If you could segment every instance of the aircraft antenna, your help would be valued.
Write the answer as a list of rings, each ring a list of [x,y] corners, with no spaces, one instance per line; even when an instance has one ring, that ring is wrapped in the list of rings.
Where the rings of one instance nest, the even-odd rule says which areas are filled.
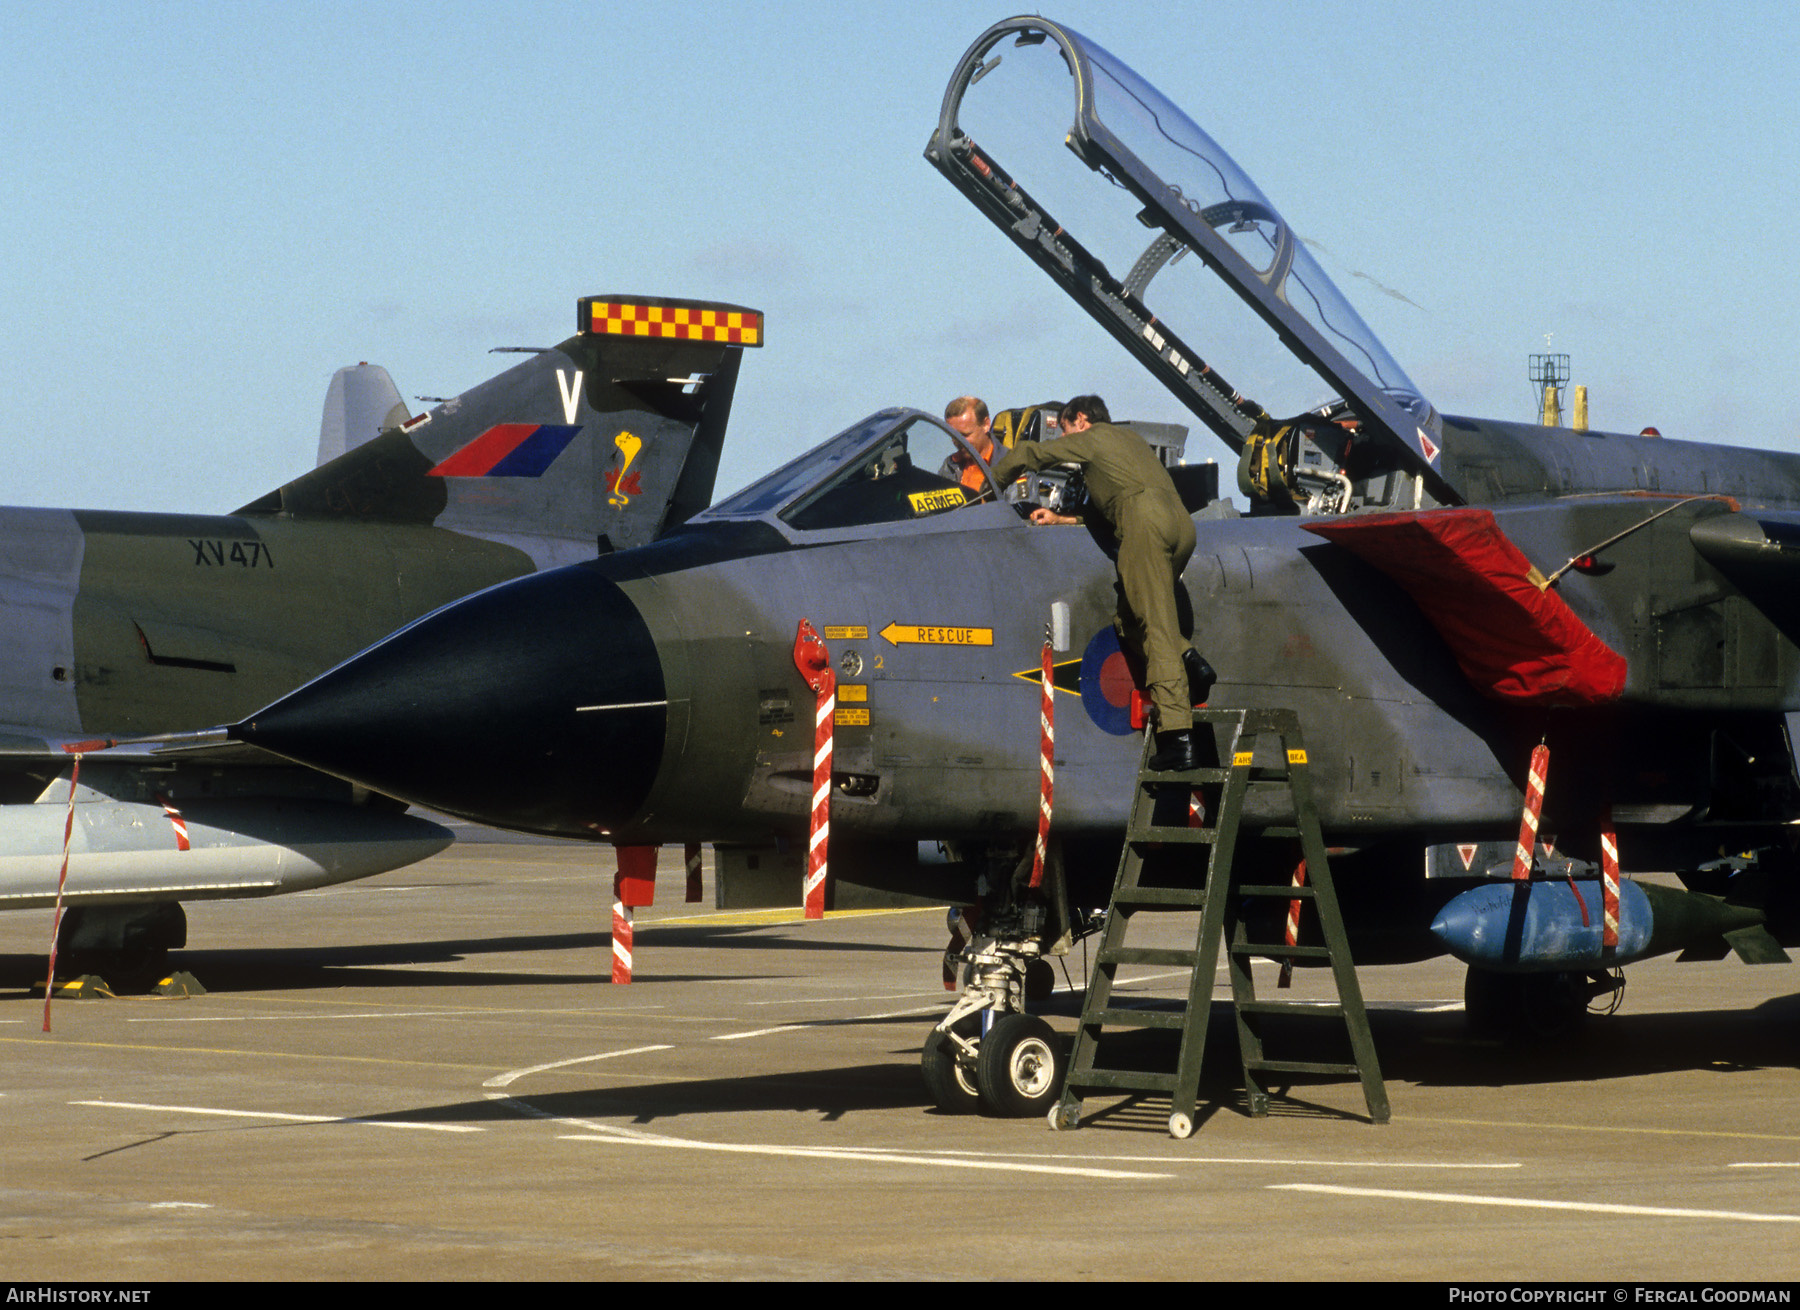
[[[1562,408],[1561,403],[1562,389],[1570,377],[1569,354],[1539,353],[1530,355],[1529,376],[1534,386],[1534,393],[1541,401],[1541,422],[1546,426],[1560,426]]]

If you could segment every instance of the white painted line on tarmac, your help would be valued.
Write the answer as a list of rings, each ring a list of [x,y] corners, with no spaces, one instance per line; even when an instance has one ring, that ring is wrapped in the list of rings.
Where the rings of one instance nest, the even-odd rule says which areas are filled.
[[[509,1071],[484,1081],[482,1086],[488,1088],[503,1088],[520,1078],[541,1072],[620,1057],[674,1049],[668,1044],[658,1044],[581,1056]]]
[[[1404,1161],[1371,1161],[1289,1158],[1223,1157],[1195,1157],[1184,1153],[1177,1156],[1097,1156],[1031,1153],[1021,1158],[1052,1160],[1084,1160],[1103,1159],[1115,1163],[1153,1163],[1170,1167],[1189,1165],[1236,1165],[1256,1167],[1308,1167],[1354,1169],[1479,1170],[1512,1170],[1522,1168],[1522,1162]],[[939,1148],[883,1148],[892,1151],[926,1154],[968,1154]],[[1011,1153],[989,1153],[982,1158],[1011,1158]]]
[[[757,1037],[804,1029],[824,1025],[814,1024],[789,1024],[767,1028],[736,1033],[713,1035],[712,1040],[731,1041]]]
[[[1164,1173],[1005,1161],[991,1158],[910,1155],[905,1153],[848,1148],[812,1147],[714,1143],[650,1135],[618,1136],[618,1130],[608,1129],[600,1133],[563,1136],[560,1140],[647,1146],[674,1149],[784,1157],[897,1164],[1108,1179],[1152,1179],[1173,1177]]]
[[[122,1102],[103,1100],[81,1100],[68,1103],[78,1106],[264,1120],[284,1122],[324,1124],[354,1124],[393,1128],[448,1132],[481,1132],[486,1130],[478,1126],[381,1120],[354,1116],[326,1116],[202,1107]]]
[[[1800,1161],[1762,1161],[1760,1162],[1734,1162],[1727,1165],[1728,1168],[1755,1168],[1759,1169],[1776,1168],[1800,1168]]]
[[[1729,1220],[1747,1222],[1800,1224],[1800,1215],[1788,1214],[1646,1206],[1590,1201],[1562,1201],[1534,1198],[1485,1196],[1466,1194],[1405,1191],[1316,1184],[1291,1183],[1271,1185],[1269,1190],[1286,1190],[1369,1198],[1433,1202],[1447,1204],[1559,1210],[1591,1214],[1611,1214],[1637,1216]]]
[[[929,1005],[908,1007],[904,1009],[842,1018],[808,1021],[734,1033],[714,1035],[711,1040],[739,1040],[815,1028],[840,1027],[901,1017],[941,1016],[949,1011],[941,1001]],[[880,998],[848,998],[853,999],[884,999]]]
[[[909,1156],[898,1152],[832,1148],[707,1143],[581,1119],[550,1114],[516,1098],[491,1091],[485,1096],[524,1116],[545,1120],[586,1131],[562,1136],[559,1140],[648,1146],[701,1151],[904,1164],[938,1167],[984,1169],[989,1171],[1039,1173],[1096,1178],[1153,1179],[1173,1177],[1164,1173],[1007,1162],[987,1159]]]
[[[1115,992],[1128,986],[1134,986],[1176,978],[1191,978],[1191,972],[1184,970],[1173,970],[1147,974],[1132,974],[1118,979],[1114,986]],[[1215,968],[1215,973],[1224,972],[1228,965],[1222,962]]]
[[[914,990],[905,992],[868,996],[829,996],[806,998],[787,998],[745,1002],[749,1005],[758,1006],[844,1003],[878,1001],[904,1000],[922,997],[941,997],[947,994],[941,991]]]
[[[868,1022],[892,1018],[930,1016],[935,1015],[941,1018],[949,1010],[940,1000],[932,1004],[857,1016],[847,1020],[826,1021],[839,1024]]]

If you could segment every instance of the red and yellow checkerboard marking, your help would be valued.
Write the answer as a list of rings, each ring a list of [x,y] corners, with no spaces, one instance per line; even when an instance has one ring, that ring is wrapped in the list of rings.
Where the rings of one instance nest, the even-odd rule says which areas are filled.
[[[591,306],[591,331],[598,334],[636,336],[716,342],[744,346],[761,345],[762,314],[754,312],[639,304],[594,302]]]

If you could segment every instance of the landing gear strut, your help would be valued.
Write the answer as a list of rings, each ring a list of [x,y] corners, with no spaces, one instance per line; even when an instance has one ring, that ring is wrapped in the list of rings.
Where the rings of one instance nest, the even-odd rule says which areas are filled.
[[[980,1107],[980,1094],[975,1070],[977,1045],[981,1028],[980,1015],[968,1014],[959,1019],[953,1027],[934,1029],[926,1038],[921,1054],[921,1071],[929,1094],[939,1109],[949,1113],[973,1113]]]
[[[1066,1042],[1042,1019],[1025,1013],[1028,1004],[1046,1000],[1054,991],[1055,975],[1046,954],[1064,952],[1075,939],[1098,929],[1100,917],[1072,926],[1061,884],[1060,852],[1052,859],[1045,893],[1025,888],[1020,880],[1031,870],[1028,858],[1015,868],[1016,852],[991,849],[972,853],[987,858],[1002,888],[975,917],[975,933],[946,956],[947,976],[960,979],[963,989],[957,1003],[927,1037],[921,1053],[921,1071],[934,1104],[946,1112],[965,1113],[977,1110],[1000,1117],[1032,1117],[1047,1114],[1060,1095],[1067,1063]]]
[[[995,1034],[1013,1028],[1005,1021],[1026,1018],[1023,1012],[1028,992],[1035,992],[1050,967],[1041,957],[1041,938],[1010,933],[1003,937],[983,934],[974,938],[956,959],[965,988],[956,1004],[926,1039],[921,1056],[922,1072],[934,1103],[947,1112],[967,1112],[980,1109],[1004,1116],[1035,1112],[1009,1109],[1025,1091],[1008,1087],[1015,1081],[1011,1058],[988,1055]],[[1059,1041],[1042,1020],[1033,1021],[1042,1031],[1033,1030],[1041,1045],[1060,1052]],[[1037,1069],[1020,1067],[1015,1073],[1028,1087],[1041,1079]],[[1060,1088],[1060,1074],[1047,1094],[1052,1101]],[[1021,1039],[1008,1037],[1009,1046]]]

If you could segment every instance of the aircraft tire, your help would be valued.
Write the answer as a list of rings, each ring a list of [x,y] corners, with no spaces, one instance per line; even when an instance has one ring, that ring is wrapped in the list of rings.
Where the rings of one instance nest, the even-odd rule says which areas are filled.
[[[1045,1116],[1060,1097],[1067,1061],[1062,1041],[1042,1018],[1014,1013],[998,1017],[982,1040],[975,1074],[983,1109],[996,1116],[1012,1118]]]
[[[967,1066],[958,1058],[959,1049],[947,1034],[934,1028],[926,1038],[921,1051],[921,1073],[932,1102],[943,1112],[957,1114],[975,1113],[980,1107],[980,1097],[973,1068]],[[960,1036],[973,1037],[979,1033],[981,1016],[977,1013],[958,1021],[954,1028]]]
[[[102,978],[114,995],[142,994],[151,990],[168,972],[169,950],[165,948],[140,946],[114,950],[81,951],[59,956],[57,973],[61,980],[91,974]]]

